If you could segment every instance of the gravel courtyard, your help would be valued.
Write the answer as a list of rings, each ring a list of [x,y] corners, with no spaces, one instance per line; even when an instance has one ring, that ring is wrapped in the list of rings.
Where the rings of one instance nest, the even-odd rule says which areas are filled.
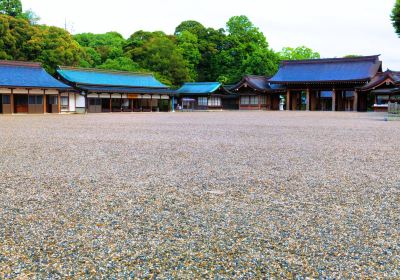
[[[383,122],[383,115],[365,113],[295,112],[210,112],[205,113],[101,114],[86,115],[0,116],[0,278],[101,278],[216,278],[400,278],[400,122]]]

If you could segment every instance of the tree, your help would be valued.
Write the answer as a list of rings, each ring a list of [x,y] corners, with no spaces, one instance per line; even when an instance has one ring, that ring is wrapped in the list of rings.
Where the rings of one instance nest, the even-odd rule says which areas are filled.
[[[5,14],[14,17],[16,17],[22,14],[22,4],[20,0],[0,0],[0,12],[1,14]]]
[[[78,66],[83,56],[83,51],[81,47],[72,37],[68,32],[63,29],[56,27],[38,26],[30,39],[26,43],[26,51],[28,55],[28,60],[37,61],[42,62],[45,69],[50,73],[54,73],[57,65]]]
[[[265,36],[246,16],[237,16],[230,18],[227,24],[227,33],[228,33],[223,42],[221,50],[216,57],[219,68],[219,75],[217,79],[220,81],[225,81],[228,83],[232,83],[241,79],[244,74],[265,75],[271,75],[276,72],[278,65],[278,59],[274,52],[270,49]]]
[[[138,63],[141,68],[150,70],[166,78],[162,80],[168,80],[170,84],[178,85],[190,79],[190,74],[188,68],[188,63],[184,58],[182,49],[178,47],[174,36],[168,36],[162,32],[150,32],[138,31],[129,38],[125,50],[127,54],[134,62]]]
[[[391,18],[393,25],[395,29],[395,31],[398,35],[400,38],[400,0],[396,0],[395,6],[394,7],[392,11]]]
[[[296,48],[287,47],[283,48],[279,54],[281,60],[295,60],[314,59],[318,59],[320,58],[320,54],[305,46],[301,46]]]
[[[29,52],[26,48],[26,43],[32,36],[35,32],[35,30],[26,20],[20,19],[5,15],[0,15],[0,59],[28,60],[29,56]]]
[[[104,63],[97,67],[97,68],[102,69],[116,70],[127,71],[136,72],[143,71],[137,63],[133,62],[130,58],[126,57],[119,57],[115,59],[107,59]]]
[[[37,25],[40,20],[40,18],[36,13],[31,10],[26,10],[26,11],[22,13],[18,16],[16,17],[27,20],[31,25]]]
[[[196,80],[197,76],[197,67],[201,59],[201,55],[199,49],[199,45],[197,36],[188,31],[182,31],[177,35],[177,39],[178,47],[181,48],[184,59],[188,62],[188,64],[190,75],[190,80],[192,81]]]
[[[116,32],[106,32],[108,33],[101,34],[85,33],[74,35],[73,38],[83,47],[88,51],[92,59],[91,66],[95,67],[103,63],[108,59],[115,59],[124,56],[123,46],[124,48],[126,41],[122,35]],[[100,56],[100,60],[96,59]]]

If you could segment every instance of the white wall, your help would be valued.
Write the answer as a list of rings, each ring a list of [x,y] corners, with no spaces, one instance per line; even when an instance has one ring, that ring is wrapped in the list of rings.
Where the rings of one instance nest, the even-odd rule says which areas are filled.
[[[76,108],[75,99],[75,94],[73,93],[74,94],[69,94],[69,111],[71,112],[75,112]]]
[[[80,94],[76,94],[76,107],[81,108],[85,108],[85,98],[84,96]]]

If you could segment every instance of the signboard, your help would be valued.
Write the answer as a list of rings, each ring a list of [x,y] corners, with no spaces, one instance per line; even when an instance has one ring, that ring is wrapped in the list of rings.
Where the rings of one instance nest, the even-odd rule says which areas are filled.
[[[140,99],[140,95],[138,94],[128,94],[128,98],[131,99]]]

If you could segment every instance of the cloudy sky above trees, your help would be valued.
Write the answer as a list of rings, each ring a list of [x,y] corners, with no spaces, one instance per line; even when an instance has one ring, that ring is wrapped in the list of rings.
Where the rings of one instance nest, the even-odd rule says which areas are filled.
[[[332,1],[310,0],[249,0],[245,1],[229,0],[148,0],[144,1],[126,0],[103,1],[93,0],[22,0],[24,9],[31,9],[41,17],[41,23],[63,27],[67,22],[67,28],[74,33],[88,32],[97,33],[103,33],[109,31],[116,31],[127,37],[137,30],[155,31],[160,30],[170,34],[174,31],[175,27],[185,20],[192,19],[198,21],[207,27],[219,28],[224,27],[230,17],[236,15],[246,15],[266,36],[271,47],[277,51],[286,46],[294,47],[305,45],[319,52],[322,57],[339,57],[350,54],[368,55],[381,54],[384,62],[384,69],[389,68],[400,71],[400,40],[394,32],[389,16],[394,4],[395,0],[340,0]]]

